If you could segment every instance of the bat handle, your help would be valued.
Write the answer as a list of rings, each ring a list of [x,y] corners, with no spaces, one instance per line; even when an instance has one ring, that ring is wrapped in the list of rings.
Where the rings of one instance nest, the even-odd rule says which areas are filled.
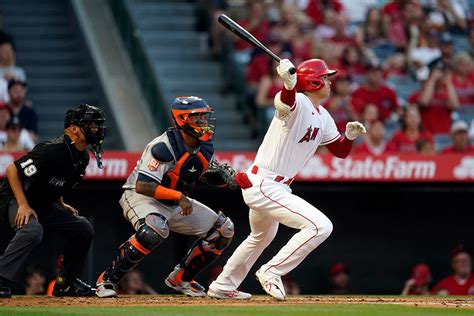
[[[295,74],[296,72],[296,68],[293,67],[289,69],[289,73],[291,74]]]

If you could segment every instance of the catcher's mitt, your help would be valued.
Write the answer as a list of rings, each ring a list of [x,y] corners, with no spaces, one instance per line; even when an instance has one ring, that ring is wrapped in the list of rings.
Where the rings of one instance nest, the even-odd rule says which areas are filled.
[[[238,188],[238,186],[234,179],[235,172],[232,167],[227,164],[220,164],[218,161],[214,160],[209,163],[208,167],[200,179],[207,184],[218,187],[227,187],[232,190]]]

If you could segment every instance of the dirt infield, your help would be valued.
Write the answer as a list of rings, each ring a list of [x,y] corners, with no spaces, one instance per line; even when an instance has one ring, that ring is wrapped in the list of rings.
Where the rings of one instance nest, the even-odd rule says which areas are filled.
[[[58,306],[181,306],[185,305],[189,306],[210,305],[233,306],[259,306],[279,304],[284,305],[315,304],[390,304],[423,307],[474,309],[474,297],[396,297],[358,296],[291,296],[285,301],[281,302],[273,299],[267,296],[255,296],[250,300],[246,301],[226,300],[219,300],[208,298],[190,298],[178,295],[167,295],[143,296],[123,296],[119,298],[113,298],[101,299],[96,297],[84,298],[61,298],[17,296],[10,299],[0,299],[0,307],[9,306],[51,307]]]

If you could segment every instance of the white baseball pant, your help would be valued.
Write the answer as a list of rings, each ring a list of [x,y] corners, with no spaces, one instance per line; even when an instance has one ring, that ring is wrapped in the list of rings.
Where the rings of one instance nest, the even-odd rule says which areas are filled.
[[[227,262],[222,272],[210,286],[214,290],[232,291],[237,289],[263,251],[272,241],[276,235],[279,223],[299,230],[279,252],[267,263],[260,267],[260,271],[281,276],[285,275],[298,266],[308,254],[329,237],[333,228],[331,221],[319,210],[301,198],[292,194],[289,186],[283,183],[286,178],[260,168],[257,174],[253,174],[248,170],[247,174],[253,185],[252,187],[242,191],[244,200],[250,208],[249,218],[251,229],[251,233],[234,252]],[[283,178],[279,183],[274,180]]]

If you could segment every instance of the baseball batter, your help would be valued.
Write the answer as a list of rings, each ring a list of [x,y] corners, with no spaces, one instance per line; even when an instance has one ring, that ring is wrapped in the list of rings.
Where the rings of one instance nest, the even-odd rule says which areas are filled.
[[[108,268],[102,273],[97,282],[96,294],[100,297],[113,297],[117,295],[116,286],[126,273],[135,267],[150,253],[155,250],[168,235],[170,230],[178,233],[200,237],[187,254],[165,280],[166,285],[175,290],[189,296],[206,296],[205,288],[193,279],[202,269],[215,260],[230,243],[234,233],[233,222],[221,212],[217,213],[201,203],[187,197],[198,181],[203,180],[211,185],[237,187],[233,179],[234,171],[228,166],[219,164],[214,157],[214,149],[210,141],[213,135],[212,114],[213,110],[203,99],[192,96],[176,98],[171,107],[172,115],[176,125],[150,142],[146,147],[140,159],[123,187],[124,192],[120,200],[124,215],[137,231],[125,243],[120,246],[114,259]]]
[[[274,117],[259,149],[253,165],[244,173],[237,174],[236,181],[242,189],[243,197],[250,210],[249,216],[251,233],[237,249],[228,261],[219,277],[209,286],[208,295],[215,298],[246,299],[250,298],[249,294],[237,290],[253,265],[263,251],[272,241],[276,235],[280,223],[299,230],[289,241],[272,259],[257,270],[256,276],[265,291],[278,300],[285,300],[286,294],[281,278],[295,268],[317,247],[331,234],[333,227],[331,221],[319,210],[301,198],[292,194],[290,187],[294,177],[298,174],[320,145],[325,145],[331,153],[340,158],[346,158],[351,151],[353,139],[366,132],[364,126],[358,122],[347,122],[345,137],[341,137],[331,116],[319,103],[330,95],[330,84],[329,77],[338,71],[328,69],[325,61],[318,59],[308,60],[299,65],[295,74],[290,74],[289,69],[295,66],[287,59],[281,61],[277,69],[279,76],[284,80],[284,88],[276,95],[274,103],[276,109]]]

